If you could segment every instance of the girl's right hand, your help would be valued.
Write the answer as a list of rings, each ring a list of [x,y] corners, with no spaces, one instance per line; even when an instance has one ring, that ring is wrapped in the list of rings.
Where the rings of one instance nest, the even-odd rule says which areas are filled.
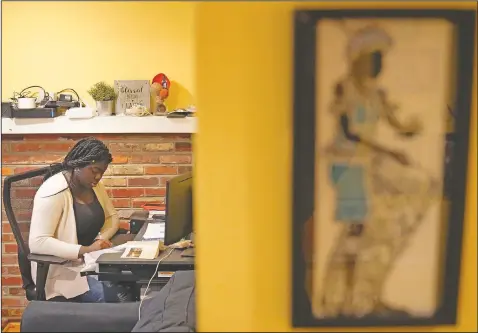
[[[79,257],[82,257],[84,254],[97,251],[104,249],[109,248],[112,246],[110,242],[105,240],[96,240],[94,243],[89,246],[81,246],[79,254]]]
[[[109,241],[98,239],[100,240],[96,240],[92,245],[90,245],[91,252],[96,251],[98,251],[103,249],[110,248],[111,247],[111,243]]]

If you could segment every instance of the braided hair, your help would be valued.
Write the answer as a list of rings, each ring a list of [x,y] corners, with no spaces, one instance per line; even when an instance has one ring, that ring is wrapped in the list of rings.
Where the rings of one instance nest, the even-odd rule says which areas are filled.
[[[98,162],[112,163],[112,156],[107,147],[103,142],[93,137],[87,137],[79,140],[69,152],[61,163],[55,163],[50,166],[50,172],[44,177],[44,181],[54,175],[60,172],[77,168],[82,168],[88,165]]]

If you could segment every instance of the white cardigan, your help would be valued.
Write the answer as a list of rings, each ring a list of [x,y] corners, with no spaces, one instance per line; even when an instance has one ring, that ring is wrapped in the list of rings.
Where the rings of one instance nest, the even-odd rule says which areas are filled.
[[[72,260],[67,265],[50,265],[45,288],[46,300],[60,295],[67,298],[72,298],[87,292],[89,289],[86,277],[81,277],[80,272],[82,265],[82,261],[78,259],[80,246],[77,239],[76,222],[73,207],[73,198],[64,175],[60,172],[47,179],[40,187],[35,196],[30,229],[29,242],[30,252],[36,254],[51,255]],[[109,240],[117,231],[119,227],[119,219],[110,199],[103,185],[100,183],[93,189],[105,213],[105,223],[99,234],[99,238]],[[36,263],[32,262],[32,278],[36,282]]]

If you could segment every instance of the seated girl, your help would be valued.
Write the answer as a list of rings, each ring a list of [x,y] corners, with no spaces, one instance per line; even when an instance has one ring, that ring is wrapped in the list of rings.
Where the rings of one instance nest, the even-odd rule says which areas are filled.
[[[119,229],[119,219],[110,199],[100,181],[112,160],[112,156],[104,143],[94,138],[85,138],[78,141],[66,156],[63,162],[52,165],[52,170],[36,193],[34,200],[29,239],[29,245],[31,253],[46,255],[51,255],[72,260],[67,265],[50,265],[45,288],[46,299],[66,298],[70,301],[83,302],[105,302],[104,289],[102,283],[92,276],[84,277],[80,276],[83,254],[111,247],[110,239]],[[36,263],[32,263],[32,279],[36,282]]]

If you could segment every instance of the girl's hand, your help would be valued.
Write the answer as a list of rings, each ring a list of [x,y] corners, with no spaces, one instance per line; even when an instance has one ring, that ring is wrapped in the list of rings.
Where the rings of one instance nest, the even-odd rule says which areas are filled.
[[[98,239],[100,240],[96,240],[93,244],[88,247],[89,249],[88,253],[89,252],[91,252],[98,251],[104,249],[109,248],[112,246],[111,242],[110,242],[106,240]]]
[[[107,240],[99,239],[100,240],[96,240],[95,243],[97,243],[98,241],[100,248],[101,246],[101,249],[111,248],[112,247],[112,243],[111,242]]]

